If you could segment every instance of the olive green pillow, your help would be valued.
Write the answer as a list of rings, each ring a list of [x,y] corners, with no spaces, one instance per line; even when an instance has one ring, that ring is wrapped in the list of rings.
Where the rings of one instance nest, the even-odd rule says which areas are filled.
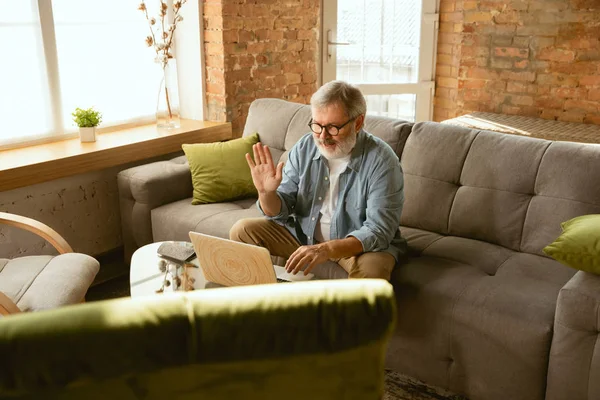
[[[563,230],[562,234],[552,243],[543,249],[545,253],[560,262],[573,268],[600,275],[600,215],[584,215],[562,223],[561,226]]]
[[[259,135],[256,133],[250,136],[219,143],[193,144],[183,144],[182,147],[188,160],[192,176],[193,190],[193,205],[220,202],[243,198],[258,195],[252,180],[250,169],[245,158],[246,153],[252,154],[252,146],[259,142]]]

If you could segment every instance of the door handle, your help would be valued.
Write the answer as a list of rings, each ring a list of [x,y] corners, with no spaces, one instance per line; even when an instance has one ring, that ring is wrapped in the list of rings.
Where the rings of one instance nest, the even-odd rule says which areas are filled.
[[[332,41],[332,30],[328,30],[327,33],[328,56],[330,59],[332,56],[329,45],[330,46],[344,46],[356,44],[352,42],[340,42]]]

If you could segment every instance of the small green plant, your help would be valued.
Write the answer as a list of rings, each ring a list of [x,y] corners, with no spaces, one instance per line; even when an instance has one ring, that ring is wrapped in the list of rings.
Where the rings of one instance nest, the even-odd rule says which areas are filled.
[[[96,127],[101,123],[102,119],[102,114],[98,111],[94,110],[92,106],[91,108],[85,109],[77,108],[72,114],[74,122],[80,127]]]

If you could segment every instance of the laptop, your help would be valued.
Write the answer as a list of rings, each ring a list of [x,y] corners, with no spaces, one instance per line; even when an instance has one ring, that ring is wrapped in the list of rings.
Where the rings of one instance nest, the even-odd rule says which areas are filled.
[[[189,236],[193,245],[200,267],[207,281],[226,286],[238,286],[285,282],[305,281],[313,279],[314,275],[310,273],[306,275],[301,271],[294,275],[289,273],[282,267],[273,265],[269,251],[265,248],[195,232],[189,232]]]

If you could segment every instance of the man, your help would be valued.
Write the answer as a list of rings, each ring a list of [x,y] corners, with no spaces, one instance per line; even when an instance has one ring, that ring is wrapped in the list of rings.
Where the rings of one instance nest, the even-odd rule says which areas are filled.
[[[291,149],[287,163],[275,166],[269,149],[259,143],[253,146],[254,160],[247,153],[246,156],[259,197],[257,204],[265,218],[240,219],[230,230],[230,239],[265,247],[274,255],[287,258],[286,270],[294,274],[303,270],[306,275],[317,265],[332,259],[348,272],[350,278],[380,278],[389,280],[393,268],[400,256],[405,252],[406,244],[399,231],[400,217],[404,199],[402,170],[397,156],[386,143],[363,130],[366,111],[366,99],[356,87],[341,81],[333,81],[322,86],[311,98],[312,117],[309,126],[313,133],[303,136]]]

